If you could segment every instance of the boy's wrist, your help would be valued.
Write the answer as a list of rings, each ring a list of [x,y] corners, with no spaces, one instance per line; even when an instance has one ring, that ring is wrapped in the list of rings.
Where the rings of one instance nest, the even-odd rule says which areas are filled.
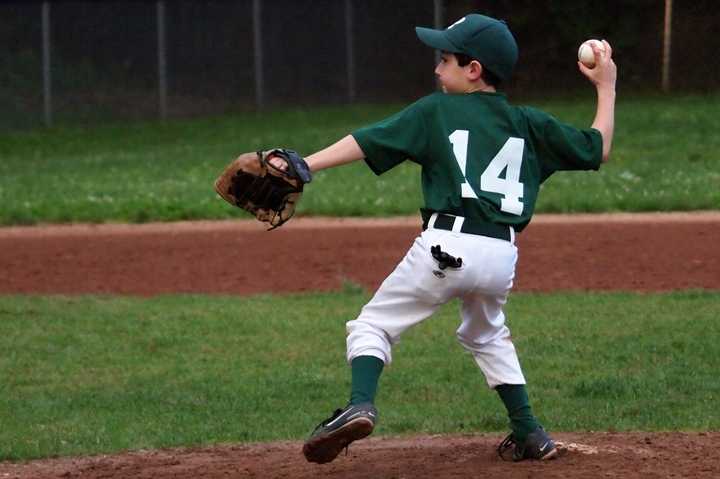
[[[616,92],[615,91],[615,85],[603,84],[597,84],[596,87],[599,96],[615,96]]]

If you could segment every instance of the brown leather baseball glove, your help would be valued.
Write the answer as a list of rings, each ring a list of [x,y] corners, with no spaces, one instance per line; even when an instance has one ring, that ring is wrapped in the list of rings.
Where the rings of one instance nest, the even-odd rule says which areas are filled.
[[[214,184],[216,192],[227,202],[251,213],[260,221],[268,223],[271,229],[279,227],[292,217],[303,192],[304,183],[310,183],[312,176],[306,161],[293,150],[278,148],[272,150],[247,153],[241,155],[226,167]]]

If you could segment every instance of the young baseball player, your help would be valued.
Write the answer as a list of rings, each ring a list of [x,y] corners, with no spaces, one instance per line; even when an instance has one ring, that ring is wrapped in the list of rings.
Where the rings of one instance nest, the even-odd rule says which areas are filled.
[[[347,360],[351,366],[352,386],[349,404],[319,424],[302,448],[308,462],[329,463],[350,443],[370,435],[379,417],[373,404],[381,371],[392,359],[392,346],[406,330],[429,317],[441,305],[453,298],[461,299],[460,323],[456,339],[471,353],[488,383],[499,395],[508,412],[512,432],[500,446],[499,453],[512,450],[513,460],[554,458],[558,453],[555,445],[532,412],[525,386],[526,382],[502,312],[512,286],[517,258],[515,235],[526,227],[532,216],[540,184],[558,170],[596,170],[609,156],[613,136],[616,70],[610,45],[604,41],[604,50],[593,46],[597,66],[591,69],[578,62],[579,69],[597,88],[597,112],[590,129],[576,129],[534,108],[513,106],[496,89],[511,76],[517,59],[517,45],[505,22],[471,13],[444,30],[415,28],[420,41],[443,53],[435,72],[443,91],[426,96],[395,115],[352,133],[329,147],[305,159],[313,172],[362,159],[378,175],[408,159],[422,166],[423,230],[402,260],[355,319],[347,323]]]

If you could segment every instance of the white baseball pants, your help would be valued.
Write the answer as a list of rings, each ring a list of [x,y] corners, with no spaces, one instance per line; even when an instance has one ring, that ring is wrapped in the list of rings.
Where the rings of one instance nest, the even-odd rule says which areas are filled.
[[[513,242],[482,236],[428,228],[416,240],[404,258],[382,284],[372,299],[365,305],[356,319],[347,323],[347,358],[350,363],[356,356],[374,356],[389,364],[392,360],[391,347],[398,342],[403,332],[432,315],[439,306],[456,297],[461,299],[461,324],[456,333],[458,342],[473,355],[490,388],[503,384],[526,384],[502,309],[512,286],[517,258],[517,249]],[[462,259],[462,265],[459,269],[448,268],[441,271],[430,250],[433,245],[440,245],[443,251]]]

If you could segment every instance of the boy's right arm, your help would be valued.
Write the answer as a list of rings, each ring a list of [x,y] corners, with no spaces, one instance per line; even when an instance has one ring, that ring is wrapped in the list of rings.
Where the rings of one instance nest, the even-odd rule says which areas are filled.
[[[612,50],[608,42],[603,40],[605,48],[604,52],[598,49],[593,44],[593,49],[595,56],[596,64],[594,68],[588,68],[579,61],[578,64],[580,70],[596,87],[598,99],[596,115],[591,127],[600,131],[603,141],[603,162],[608,161],[611,148],[614,130],[615,87],[617,71],[616,66],[612,59]]]

